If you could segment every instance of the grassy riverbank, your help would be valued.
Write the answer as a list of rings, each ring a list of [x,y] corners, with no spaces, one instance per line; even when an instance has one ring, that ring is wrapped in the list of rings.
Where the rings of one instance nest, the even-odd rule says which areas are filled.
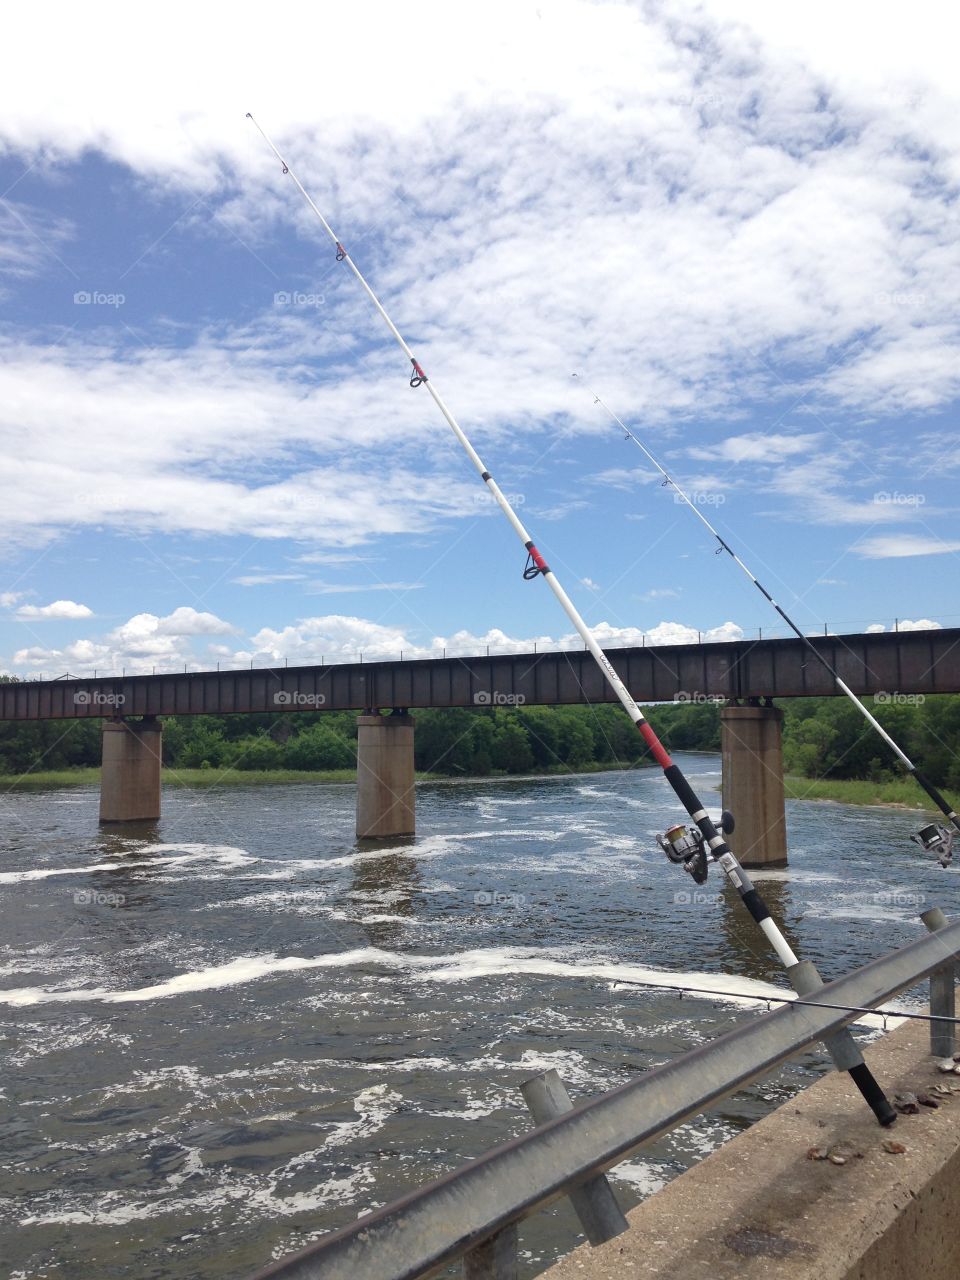
[[[164,785],[207,788],[217,785],[243,784],[248,785],[342,783],[355,783],[356,773],[353,769],[318,771],[276,770],[253,771],[225,767],[206,769],[162,769],[162,781]],[[41,790],[100,784],[100,768],[77,768],[54,771],[35,772],[18,776],[0,776],[0,790]],[[417,779],[429,779],[434,775],[417,773]]]
[[[206,768],[164,768],[162,772],[163,785],[207,788],[220,785],[257,785],[355,783],[356,771],[352,768],[313,771],[283,770],[242,770],[229,767]],[[100,785],[100,769],[92,767],[33,772],[20,775],[0,775],[0,791],[37,791],[87,785]],[[507,778],[536,777],[613,771],[618,767],[609,763],[591,762],[575,769],[562,765],[532,771],[528,774],[508,774],[500,772],[473,778],[468,775],[459,778],[418,770],[415,775],[417,781],[487,781]],[[624,772],[638,766],[624,766]]]
[[[916,782],[907,777],[898,778],[884,782],[875,782],[863,780],[816,780],[788,775],[785,779],[785,787],[788,798],[831,801],[848,804],[870,806],[890,806],[933,811],[932,806],[924,798]]]
[[[794,776],[786,776],[785,787],[788,798],[824,801],[867,806],[889,806],[923,810],[927,808],[915,782],[905,777],[883,782],[856,780],[815,780]],[[170,786],[205,788],[234,785],[265,786],[280,784],[309,784],[354,783],[357,776],[354,769],[316,771],[278,770],[241,770],[225,767],[206,769],[163,769],[162,782]],[[0,791],[34,791],[100,784],[100,768],[76,768],[32,773],[19,776],[0,776]],[[576,769],[565,766],[538,770],[528,775],[493,774],[485,777],[456,779],[427,772],[416,772],[417,781],[496,781],[502,778],[539,777],[573,773],[584,774],[613,770],[615,766],[592,763]]]

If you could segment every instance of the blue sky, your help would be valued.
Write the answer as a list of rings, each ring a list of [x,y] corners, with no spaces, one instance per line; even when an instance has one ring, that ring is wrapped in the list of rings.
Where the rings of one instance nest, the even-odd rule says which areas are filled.
[[[570,374],[577,369],[681,482],[779,600],[809,629],[956,623],[958,333],[960,116],[943,9],[912,5],[908,30],[896,6],[812,4],[796,16],[756,3],[637,5],[565,1],[554,4],[353,6],[350,33],[333,36],[327,15],[280,3],[269,16],[232,5],[229,16],[174,4],[163,31],[127,7],[98,6],[91,20],[64,6],[55,51],[29,13],[9,19],[24,56],[0,90],[0,419],[7,473],[0,519],[0,671],[44,675],[381,656],[569,642],[570,627],[542,583],[521,581],[525,556],[425,392],[409,390],[403,356],[248,120],[254,110],[345,242],[603,644],[751,634],[776,622],[761,599]]]

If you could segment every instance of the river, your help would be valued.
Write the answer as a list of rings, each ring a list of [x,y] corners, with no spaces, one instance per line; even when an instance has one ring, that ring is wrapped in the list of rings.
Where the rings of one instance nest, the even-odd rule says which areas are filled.
[[[658,851],[653,836],[680,813],[658,769],[617,773],[418,786],[418,839],[385,848],[356,846],[353,786],[234,786],[218,791],[168,790],[160,823],[98,832],[96,788],[5,795],[0,840],[0,1167],[0,1267],[13,1279],[239,1277],[530,1127],[517,1086],[536,1071],[555,1066],[575,1097],[609,1088],[756,1015],[756,1004],[618,984],[632,978],[763,994],[785,984],[765,941],[714,872],[702,892]],[[833,977],[921,933],[917,913],[935,903],[950,911],[955,875],[930,864],[907,839],[918,820],[906,812],[790,801],[790,869],[756,878],[796,951]],[[622,1204],[632,1205],[827,1069],[818,1050],[656,1143],[612,1176]],[[576,1242],[575,1220],[565,1203],[528,1221],[521,1233],[525,1276]],[[710,804],[718,808],[719,757],[688,753],[676,757]]]

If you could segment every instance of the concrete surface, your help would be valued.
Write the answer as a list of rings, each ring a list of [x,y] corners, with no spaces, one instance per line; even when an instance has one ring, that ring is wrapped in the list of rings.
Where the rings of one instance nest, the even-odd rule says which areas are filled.
[[[414,723],[410,715],[393,715],[366,714],[358,717],[357,780],[357,838],[380,838],[413,835],[415,831]]]
[[[628,1214],[630,1231],[596,1249],[582,1246],[543,1274],[545,1280],[727,1280],[958,1280],[960,1271],[960,1091],[934,1111],[921,1106],[919,1115],[900,1115],[890,1130],[881,1130],[847,1077],[833,1072],[673,1181]],[[866,1060],[887,1094],[924,1092],[934,1085],[960,1084],[960,1076],[941,1074],[929,1052],[928,1024],[917,1022],[902,1026],[865,1050]],[[809,1149],[839,1146],[850,1151],[843,1165],[807,1158]],[[885,1138],[904,1145],[904,1154],[889,1154],[882,1147]]]
[[[159,720],[147,718],[141,721],[105,720],[102,726],[102,764],[99,819],[102,823],[157,819],[161,812],[161,777],[162,725]]]
[[[787,862],[787,840],[783,773],[782,732],[783,712],[774,707],[728,705],[721,708],[722,788],[722,806],[732,812],[735,819],[735,830],[727,839],[732,850],[745,867],[785,866]]]

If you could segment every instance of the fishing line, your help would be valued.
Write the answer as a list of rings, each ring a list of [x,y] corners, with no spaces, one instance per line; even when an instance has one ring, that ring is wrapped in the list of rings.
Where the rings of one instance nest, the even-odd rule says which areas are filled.
[[[728,998],[736,1001],[745,1000],[767,1005],[768,1011],[771,1004],[800,1005],[866,1015],[875,1015],[884,1019],[902,1018],[930,1022],[960,1025],[960,1017],[863,1006],[854,1006],[816,1001],[795,996],[753,995],[714,988],[705,988],[683,984],[682,986],[638,980],[610,979],[611,987],[624,986],[639,987],[672,992],[682,999],[687,994],[699,995],[708,998]]]
[[[960,816],[935,786],[913,762],[890,734],[844,681],[829,661],[802,631],[725,540],[709,520],[637,436],[607,404],[582,379],[578,373],[571,375],[581,382],[599,404],[624,433],[625,437],[633,442],[664,478],[664,486],[670,485],[682,501],[702,523],[719,544],[717,553],[726,552],[750,580],[798,638],[829,674],[840,691],[850,699],[872,727],[892,750],[906,772],[913,777],[946,818],[952,823],[956,832],[960,832]],[[912,838],[926,850],[939,852],[941,865],[946,866],[951,862],[955,833],[936,825],[926,826]]]
[[[271,139],[251,114],[246,113],[281,165],[283,174],[289,176],[318,219],[334,247],[336,260],[349,268],[410,363],[412,372],[408,383],[413,390],[424,386],[528,553],[522,576],[526,580],[543,577],[642,737],[696,828],[696,834],[687,833],[685,828],[670,828],[668,845],[663,846],[669,857],[702,884],[707,875],[707,854],[718,863],[791,977],[802,970],[807,984],[820,979],[810,976],[812,965],[800,963],[759,894],[680,769],[671,758],[536,545],[453,414],[337,235]],[[882,1125],[889,1125],[897,1116],[867,1067],[848,1030],[832,1033],[824,1041],[838,1069],[846,1069]]]

